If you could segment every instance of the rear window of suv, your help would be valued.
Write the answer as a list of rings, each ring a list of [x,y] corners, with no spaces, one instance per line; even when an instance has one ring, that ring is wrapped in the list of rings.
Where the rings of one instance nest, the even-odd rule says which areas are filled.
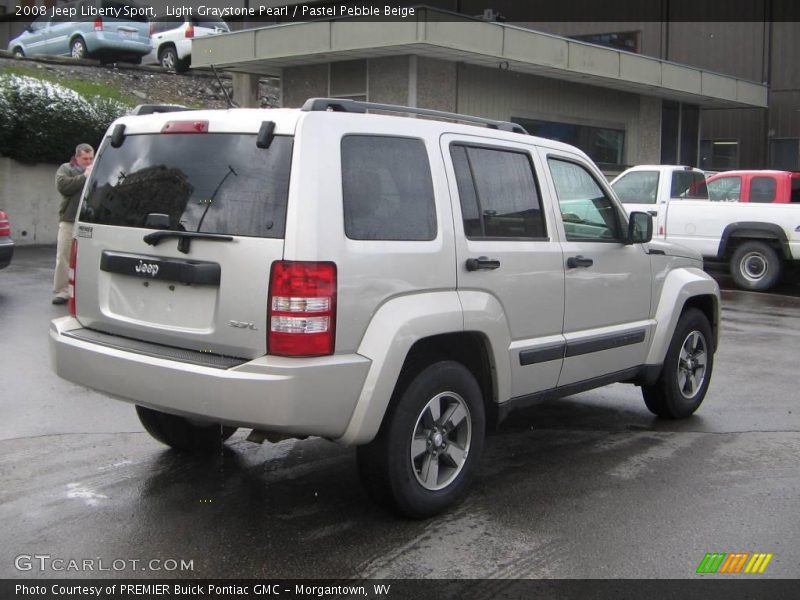
[[[257,148],[255,134],[171,134],[167,135],[134,135],[126,137],[121,147],[114,148],[106,142],[98,154],[80,216],[81,222],[148,229],[147,218],[151,213],[168,215],[170,230],[271,238],[282,238],[284,233],[293,138],[277,135],[268,149]]]

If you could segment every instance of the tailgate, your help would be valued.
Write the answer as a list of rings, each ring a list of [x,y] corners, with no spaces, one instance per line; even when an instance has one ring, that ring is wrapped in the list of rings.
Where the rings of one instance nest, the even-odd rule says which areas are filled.
[[[257,148],[254,134],[217,134],[131,135],[119,148],[103,145],[90,178],[75,231],[77,243],[76,316],[85,327],[148,342],[230,356],[252,358],[266,354],[267,308],[271,262],[282,259],[292,137],[277,136],[268,149]]]

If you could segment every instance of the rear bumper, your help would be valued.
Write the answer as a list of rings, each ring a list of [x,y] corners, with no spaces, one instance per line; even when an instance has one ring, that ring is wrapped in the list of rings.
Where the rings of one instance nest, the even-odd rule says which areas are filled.
[[[313,435],[331,438],[340,437],[346,429],[369,368],[370,360],[358,355],[297,359],[265,356],[228,369],[221,369],[126,351],[70,337],[64,334],[82,327],[74,317],[63,317],[50,322],[50,352],[53,368],[60,377],[139,405],[190,418],[293,435]]]
[[[14,251],[14,245],[13,241],[9,238],[3,237],[5,238],[0,238],[0,269],[7,267],[10,263],[12,259]]]
[[[149,37],[140,35],[132,39],[123,38],[120,34],[101,32],[89,32],[84,35],[88,51],[92,53],[113,53],[143,56],[147,55],[152,49],[152,45]]]

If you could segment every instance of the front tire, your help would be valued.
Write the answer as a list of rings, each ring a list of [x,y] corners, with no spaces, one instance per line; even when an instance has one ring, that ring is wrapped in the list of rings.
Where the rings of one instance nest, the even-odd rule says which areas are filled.
[[[652,385],[641,386],[646,407],[657,416],[670,419],[682,419],[690,416],[698,409],[706,394],[709,385],[713,367],[712,329],[704,313],[695,308],[689,308],[680,317],[668,349],[661,373],[657,381]]]
[[[25,58],[25,55],[23,50],[19,47],[15,47],[13,51],[13,57],[17,59]]]
[[[373,441],[357,449],[358,466],[363,485],[372,498],[378,502],[410,518],[426,518],[441,512],[462,498],[479,459],[483,448],[485,420],[482,392],[473,375],[462,364],[452,361],[439,361],[423,369],[406,384],[398,386],[378,435]]]
[[[771,246],[759,241],[749,241],[740,245],[733,254],[730,264],[731,273],[735,283],[740,289],[755,291],[764,291],[769,289],[777,283],[781,276],[781,262],[777,253]]]
[[[219,450],[224,442],[233,435],[237,428],[224,426],[217,424],[197,425],[182,417],[165,413],[137,405],[136,412],[145,430],[156,440],[179,451],[204,454]]]

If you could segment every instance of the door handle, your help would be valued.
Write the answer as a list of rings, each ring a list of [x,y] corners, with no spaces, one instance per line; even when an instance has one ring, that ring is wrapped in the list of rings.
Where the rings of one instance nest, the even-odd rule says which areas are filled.
[[[567,260],[567,268],[574,268],[583,267],[581,268],[591,267],[593,264],[593,259],[584,257],[581,255],[570,257]]]
[[[466,268],[468,271],[487,270],[493,270],[500,267],[500,261],[496,259],[491,259],[485,256],[483,256],[476,258],[470,258],[466,260]]]
[[[647,213],[652,216],[655,217],[658,215],[658,211],[656,210],[648,210]]]

